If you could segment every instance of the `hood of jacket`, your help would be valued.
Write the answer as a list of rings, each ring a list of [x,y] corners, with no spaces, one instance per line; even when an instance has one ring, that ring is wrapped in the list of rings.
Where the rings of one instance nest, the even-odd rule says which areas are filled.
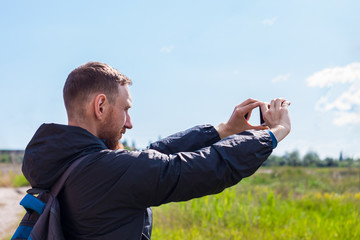
[[[40,188],[49,189],[58,179],[69,166],[78,158],[91,153],[100,151],[106,148],[105,144],[95,136],[86,130],[80,127],[55,124],[43,124],[38,129],[26,148],[25,151],[22,169],[24,175],[33,188]]]

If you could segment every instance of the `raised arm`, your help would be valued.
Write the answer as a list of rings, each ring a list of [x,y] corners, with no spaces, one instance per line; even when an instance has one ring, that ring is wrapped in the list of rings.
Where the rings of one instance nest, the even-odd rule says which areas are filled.
[[[180,152],[190,152],[198,150],[204,147],[210,146],[220,140],[219,134],[218,133],[213,126],[209,125],[199,125],[201,126],[196,126],[185,131],[180,132],[160,140],[151,144],[150,144],[149,148],[160,152],[166,154],[174,154]]]
[[[225,189],[239,182],[242,178],[247,177],[254,173],[268,157],[271,153],[273,148],[272,140],[268,131],[246,131],[230,136],[212,145],[193,152],[181,152],[174,154],[167,155],[153,150],[147,150],[139,152],[134,152],[120,151],[116,153],[118,161],[113,159],[109,161],[111,165],[108,169],[110,175],[118,172],[123,174],[117,174],[117,180],[114,188],[115,194],[121,196],[122,199],[129,199],[128,203],[133,207],[140,208],[159,205],[165,203],[175,201],[183,201],[210,194],[218,193]],[[135,181],[140,178],[142,181]],[[108,164],[102,164],[104,167]]]

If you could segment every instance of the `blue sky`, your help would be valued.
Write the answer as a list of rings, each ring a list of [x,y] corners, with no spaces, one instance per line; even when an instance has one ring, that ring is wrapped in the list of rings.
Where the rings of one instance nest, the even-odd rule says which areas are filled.
[[[356,1],[219,1],[184,1],[74,1],[2,1],[0,9],[1,48],[0,69],[0,87],[2,95],[0,125],[0,149],[24,149],[39,125],[44,122],[67,123],[62,97],[62,88],[67,75],[76,67],[88,61],[102,61],[116,68],[133,80],[131,88],[133,107],[130,112],[135,127],[123,137],[129,142],[135,141],[136,145],[143,148],[151,141],[199,124],[209,123],[215,125],[228,119],[235,105],[250,97],[265,101],[278,97],[283,97],[291,101],[292,133],[275,149],[275,154],[281,155],[287,151],[299,150],[302,155],[311,150],[319,153],[321,157],[338,157],[341,150],[348,157],[360,157],[360,36],[360,3]],[[253,123],[258,121],[253,113]]]

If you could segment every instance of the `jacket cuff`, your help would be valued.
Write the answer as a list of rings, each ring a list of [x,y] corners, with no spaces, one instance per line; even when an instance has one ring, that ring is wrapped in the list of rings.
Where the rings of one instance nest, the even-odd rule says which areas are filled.
[[[275,136],[272,132],[273,131],[267,130],[270,135],[272,140],[273,148],[274,150],[277,146],[278,142]]]

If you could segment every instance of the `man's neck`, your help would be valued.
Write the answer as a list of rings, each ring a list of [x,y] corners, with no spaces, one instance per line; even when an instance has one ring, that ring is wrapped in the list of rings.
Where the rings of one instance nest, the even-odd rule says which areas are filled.
[[[80,127],[85,129],[91,133],[95,136],[98,137],[97,130],[95,129],[97,129],[95,124],[88,122],[81,121],[77,120],[72,120],[68,119],[68,125],[71,126],[75,126]]]

